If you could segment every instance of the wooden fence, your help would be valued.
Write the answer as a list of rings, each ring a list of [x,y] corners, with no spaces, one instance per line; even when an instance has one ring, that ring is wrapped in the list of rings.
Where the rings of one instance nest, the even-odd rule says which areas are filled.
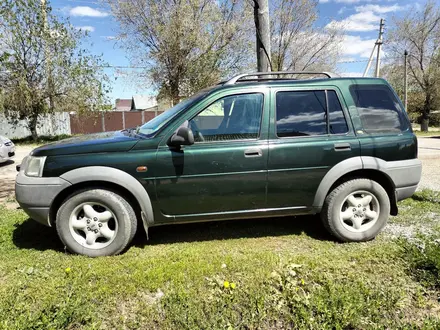
[[[110,111],[108,112],[104,112],[89,114],[83,114],[79,115],[75,114],[70,114],[70,124],[71,134],[85,134],[121,130],[136,127],[152,119],[163,112],[158,111]]]

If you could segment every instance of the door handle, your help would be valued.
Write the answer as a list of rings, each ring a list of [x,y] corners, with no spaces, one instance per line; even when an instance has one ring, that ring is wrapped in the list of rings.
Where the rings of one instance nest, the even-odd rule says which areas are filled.
[[[262,157],[263,153],[261,149],[255,148],[251,149],[249,149],[245,150],[244,154],[246,158]]]
[[[338,144],[334,144],[334,150],[338,152],[341,151],[349,151],[351,150],[351,146],[350,143],[336,143]]]

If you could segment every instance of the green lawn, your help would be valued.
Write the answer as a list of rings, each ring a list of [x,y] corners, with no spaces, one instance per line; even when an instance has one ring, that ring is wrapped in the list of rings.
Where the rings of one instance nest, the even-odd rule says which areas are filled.
[[[440,137],[440,132],[438,131],[430,131],[426,132],[418,131],[414,131],[416,135],[416,136],[421,137]]]
[[[440,195],[428,190],[400,204],[401,214],[390,221],[389,228],[374,241],[357,244],[341,244],[334,241],[322,229],[316,217],[281,218],[184,225],[152,228],[149,241],[140,233],[129,250],[121,256],[95,259],[71,255],[65,252],[54,231],[31,221],[21,210],[8,210],[0,206],[0,329],[253,329],[333,329],[420,328],[435,329],[440,327],[440,289],[435,282],[433,267],[425,264],[432,261],[419,246],[423,239],[415,238],[410,241],[394,238],[395,233],[415,233],[422,229],[427,235],[439,237]],[[430,237],[436,254],[440,250]],[[434,268],[438,273],[440,260]]]

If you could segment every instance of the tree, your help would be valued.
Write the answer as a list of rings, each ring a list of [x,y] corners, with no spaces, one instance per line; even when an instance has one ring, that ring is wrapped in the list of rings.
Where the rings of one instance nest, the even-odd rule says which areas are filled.
[[[431,111],[435,109],[438,99],[440,84],[438,78],[440,75],[440,11],[437,5],[433,2],[427,2],[420,11],[413,7],[402,19],[395,19],[394,26],[389,34],[389,50],[391,61],[394,65],[398,65],[397,61],[403,57],[404,50],[408,50],[409,54],[408,59],[408,69],[410,78],[414,83],[412,87],[413,91],[422,93],[423,97],[423,103],[419,110],[421,114],[421,127],[422,131],[428,131],[429,122]]]
[[[160,91],[160,95],[171,98],[174,104],[178,103],[181,98],[189,95],[207,86],[217,83],[221,77],[240,67],[246,62],[253,58],[249,51],[251,44],[247,36],[249,32],[242,28],[247,11],[238,0],[183,0],[179,1],[169,0],[106,0],[119,23],[122,32],[119,38],[122,42],[122,46],[129,50],[133,64],[147,66],[147,76]]]
[[[273,4],[271,23],[272,45],[272,66],[275,71],[291,70],[296,71],[304,71],[309,70],[324,71],[334,70],[340,54],[341,45],[343,38],[343,28],[333,25],[326,28],[320,28],[316,27],[316,22],[318,18],[317,0],[276,0]]]
[[[85,36],[83,32],[76,29],[67,22],[62,21],[53,14],[50,5],[33,0],[3,0],[0,10],[0,108],[11,121],[26,120],[29,129],[33,138],[37,140],[37,129],[39,118],[44,114],[56,111],[82,111],[99,109],[105,100],[105,83],[107,79],[99,67],[102,63],[100,57],[91,55],[79,47]]]

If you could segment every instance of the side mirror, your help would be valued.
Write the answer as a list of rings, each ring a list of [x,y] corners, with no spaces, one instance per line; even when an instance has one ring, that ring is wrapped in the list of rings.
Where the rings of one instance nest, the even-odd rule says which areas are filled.
[[[168,146],[179,147],[183,145],[190,145],[194,144],[194,137],[193,132],[189,127],[189,122],[185,121],[174,133],[169,139],[167,143]]]

